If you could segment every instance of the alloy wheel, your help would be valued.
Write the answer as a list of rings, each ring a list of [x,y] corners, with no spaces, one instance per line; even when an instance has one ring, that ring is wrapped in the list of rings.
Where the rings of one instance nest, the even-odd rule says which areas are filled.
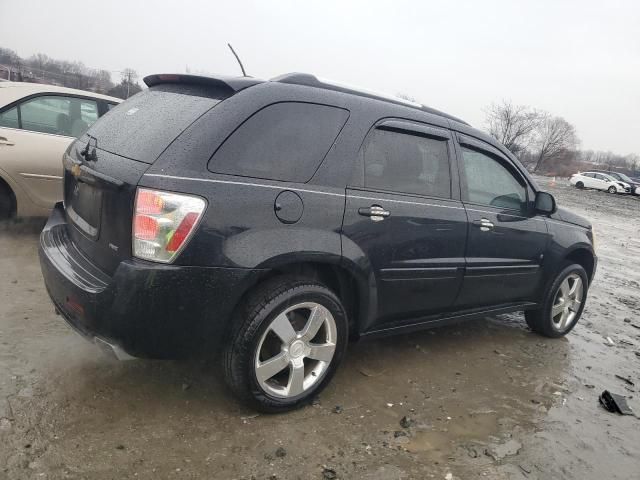
[[[578,275],[574,273],[566,277],[560,285],[556,293],[551,310],[552,324],[554,329],[558,331],[563,331],[570,327],[576,318],[582,304],[584,292],[584,288],[582,278]]]
[[[317,384],[326,372],[335,353],[337,337],[337,329],[334,317],[328,309],[319,303],[305,302],[289,307],[275,317],[258,342],[255,357],[255,376],[261,388],[267,393],[280,398],[290,398],[298,396],[307,391]]]

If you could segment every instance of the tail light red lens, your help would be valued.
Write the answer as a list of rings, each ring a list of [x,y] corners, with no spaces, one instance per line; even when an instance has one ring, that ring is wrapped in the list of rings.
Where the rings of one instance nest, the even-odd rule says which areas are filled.
[[[188,242],[195,230],[206,206],[205,200],[199,197],[143,188],[139,188],[136,197],[133,224],[133,255],[142,259],[166,263],[172,262]]]
[[[144,214],[157,214],[161,213],[164,206],[164,202],[161,196],[155,192],[148,190],[139,190],[136,202],[137,213]]]
[[[158,221],[154,218],[149,216],[143,215],[136,215],[134,218],[134,236],[136,239],[147,240],[152,240],[156,238],[158,233]]]
[[[174,252],[178,251],[192,230],[194,225],[198,219],[198,215],[193,212],[189,212],[183,219],[180,224],[171,237],[167,245],[166,250],[170,252]]]

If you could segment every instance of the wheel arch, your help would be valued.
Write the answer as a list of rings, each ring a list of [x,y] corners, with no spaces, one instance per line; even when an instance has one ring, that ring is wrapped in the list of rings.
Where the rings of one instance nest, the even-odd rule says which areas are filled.
[[[590,283],[591,283],[595,272],[596,262],[595,256],[592,251],[585,247],[579,246],[570,251],[564,258],[567,260],[572,261],[582,266],[585,270]]]
[[[248,285],[238,305],[242,303],[245,297],[259,285],[266,281],[279,276],[289,275],[321,282],[336,294],[345,307],[349,321],[349,334],[351,339],[357,339],[371,314],[371,296],[372,296],[365,272],[360,272],[344,264],[340,256],[330,256],[320,259],[315,256],[306,258],[296,255],[295,258],[282,258],[278,260],[272,260],[261,266],[264,270],[263,274],[256,278],[252,284]]]

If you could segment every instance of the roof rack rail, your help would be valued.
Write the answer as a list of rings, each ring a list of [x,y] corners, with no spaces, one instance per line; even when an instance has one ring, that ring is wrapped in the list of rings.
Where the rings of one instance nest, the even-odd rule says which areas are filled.
[[[444,117],[466,125],[470,124],[458,118],[438,110],[423,105],[415,102],[386,94],[348,85],[342,83],[320,78],[311,74],[294,72],[275,77],[270,80],[276,82],[314,87],[351,94],[384,101],[417,109],[432,114]]]

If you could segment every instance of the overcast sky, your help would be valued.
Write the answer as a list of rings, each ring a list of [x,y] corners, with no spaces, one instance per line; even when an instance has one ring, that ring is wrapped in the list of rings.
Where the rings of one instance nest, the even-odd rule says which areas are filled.
[[[404,92],[426,104],[463,118],[476,127],[484,128],[484,107],[503,98],[542,109],[564,117],[576,126],[584,148],[610,150],[621,154],[640,153],[640,1],[591,0],[573,1],[416,1],[224,1],[157,0],[146,2],[131,0],[60,0],[54,1],[0,0],[0,46],[16,50],[21,57],[41,52],[58,59],[83,61],[87,66],[117,71],[130,66],[142,75],[161,72],[184,72],[187,66],[193,71],[238,75],[240,70],[225,43],[231,42],[242,59],[249,75],[266,78],[293,71],[301,71],[393,94]]]

